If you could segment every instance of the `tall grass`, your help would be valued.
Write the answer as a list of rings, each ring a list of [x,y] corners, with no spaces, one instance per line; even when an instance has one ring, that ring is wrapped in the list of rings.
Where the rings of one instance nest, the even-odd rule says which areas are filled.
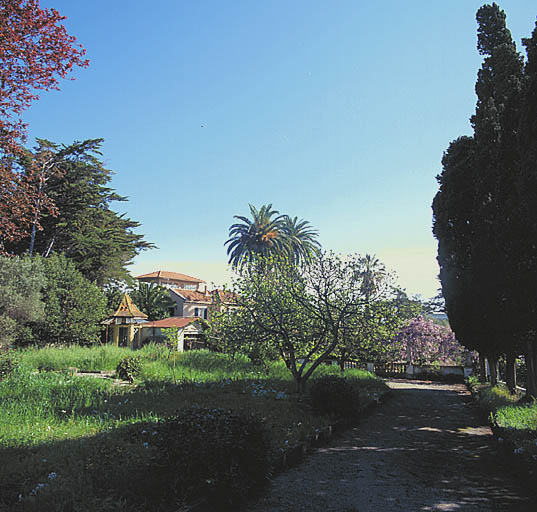
[[[143,375],[135,385],[120,385],[114,380],[73,375],[63,370],[73,367],[89,371],[114,370],[120,358],[133,353],[129,349],[110,346],[87,348],[76,347],[64,348],[28,349],[19,353],[21,364],[13,374],[0,382],[0,456],[3,463],[0,467],[0,510],[3,502],[16,506],[18,494],[23,496],[24,510],[47,510],[39,507],[39,499],[53,510],[121,510],[121,504],[116,502],[108,508],[101,483],[136,470],[145,453],[139,439],[142,429],[172,414],[179,408],[195,405],[211,408],[236,409],[262,418],[270,435],[272,452],[275,456],[329,423],[330,419],[313,416],[306,397],[297,395],[292,377],[283,362],[272,362],[265,368],[255,366],[242,356],[232,357],[205,351],[196,351],[174,354],[160,345],[149,345],[136,352],[143,360]],[[361,388],[364,398],[385,389],[383,382],[367,372],[348,369],[345,376]],[[38,482],[45,482],[51,472],[60,475],[46,489],[38,500],[31,492]],[[313,377],[339,373],[338,367],[322,365]],[[122,467],[108,467],[111,460],[117,460]],[[99,462],[99,454],[107,452],[106,462]],[[132,437],[132,429],[136,430],[138,440]],[[50,492],[50,503],[44,498]]]
[[[131,352],[129,349],[112,345],[106,345],[95,347],[83,347],[77,346],[63,347],[32,348],[21,351],[22,363],[35,369],[60,370],[75,367],[80,370],[85,371],[116,370],[115,369],[119,361],[126,354]]]
[[[492,386],[479,384],[476,380],[471,380],[469,385],[477,395],[478,402],[481,409],[488,414],[491,424],[498,429],[498,435],[503,439],[508,439],[517,447],[515,452],[537,459],[537,402],[527,403],[516,395],[512,395],[505,385]]]

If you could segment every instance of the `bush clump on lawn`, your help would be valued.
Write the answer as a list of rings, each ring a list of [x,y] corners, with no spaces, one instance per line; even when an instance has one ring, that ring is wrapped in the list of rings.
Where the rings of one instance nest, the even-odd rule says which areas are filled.
[[[142,372],[142,360],[140,356],[126,356],[120,360],[117,366],[116,371],[118,378],[123,380],[127,380],[132,383]]]
[[[359,394],[355,389],[347,380],[342,377],[334,376],[325,376],[313,381],[310,390],[310,395],[313,409],[315,413],[322,415],[328,415],[343,418],[352,419],[358,415],[360,404]]]
[[[0,381],[10,376],[16,369],[20,361],[11,353],[7,352],[8,353],[0,353]]]
[[[270,442],[262,422],[254,416],[218,408],[203,408],[194,406],[178,410],[174,415],[147,429],[146,436],[152,452],[152,461],[147,468],[140,468],[140,475],[134,475],[132,480],[141,499],[171,503],[191,500],[201,496],[207,498],[210,503],[217,504],[219,510],[233,506],[257,494],[267,484],[270,471]],[[147,474],[151,474],[151,480],[147,480]]]

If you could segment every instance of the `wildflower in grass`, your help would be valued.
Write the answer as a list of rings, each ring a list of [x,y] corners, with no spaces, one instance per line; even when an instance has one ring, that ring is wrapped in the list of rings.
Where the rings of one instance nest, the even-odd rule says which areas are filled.
[[[144,442],[143,445],[145,448],[149,447],[149,444],[146,442]]]
[[[143,435],[147,433],[147,431],[146,430],[142,430],[141,433]]]
[[[51,472],[50,474],[49,472],[48,479],[51,480],[55,479],[57,475],[56,472]]]
[[[524,448],[523,447],[519,447],[514,450],[514,453],[518,455],[523,453],[524,452]]]
[[[29,495],[33,496],[37,495],[39,491],[47,486],[49,484],[43,483],[38,483],[34,489],[33,488]]]

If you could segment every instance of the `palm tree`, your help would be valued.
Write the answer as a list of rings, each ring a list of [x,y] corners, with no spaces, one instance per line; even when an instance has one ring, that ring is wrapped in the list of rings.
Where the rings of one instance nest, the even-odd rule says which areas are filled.
[[[261,255],[265,256],[286,254],[287,248],[287,240],[283,228],[283,224],[285,216],[280,215],[278,211],[272,209],[272,204],[262,206],[259,210],[250,204],[249,206],[252,219],[242,216],[233,216],[242,222],[231,225],[229,232],[229,238],[224,245],[228,245],[227,252],[229,259],[229,263],[236,267],[240,266],[252,256],[257,255]]]
[[[375,255],[366,254],[365,257],[361,258],[361,262],[363,266],[363,269],[361,273],[362,277],[362,292],[368,301],[377,291],[381,282],[385,277],[387,272],[385,267]]]
[[[151,321],[162,319],[170,316],[170,310],[176,305],[170,297],[167,289],[158,285],[155,283],[148,283],[140,282],[137,289],[131,292],[130,296],[139,309],[148,315],[148,319]]]
[[[318,231],[313,228],[307,220],[299,220],[298,217],[291,218],[286,215],[283,220],[283,231],[287,240],[287,245],[289,253],[289,257],[293,259],[296,263],[309,260],[312,256],[320,250],[320,244],[316,239],[318,235]]]

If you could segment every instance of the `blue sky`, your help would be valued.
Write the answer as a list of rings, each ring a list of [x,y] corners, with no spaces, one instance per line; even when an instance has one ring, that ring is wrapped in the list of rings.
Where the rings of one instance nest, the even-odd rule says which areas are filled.
[[[322,247],[339,252],[374,253],[399,275],[400,284],[411,294],[434,295],[437,286],[436,243],[431,233],[431,207],[443,152],[453,138],[470,133],[469,118],[475,107],[474,83],[481,59],[477,52],[475,12],[483,2],[452,0],[448,2],[403,1],[363,2],[357,0],[311,1],[247,1],[157,0],[152,4],[139,0],[76,2],[65,0],[41,0],[41,6],[53,7],[68,18],[64,25],[87,50],[90,67],[75,72],[76,81],[62,81],[60,92],[44,92],[23,117],[29,124],[29,146],[35,136],[62,143],[104,137],[103,155],[107,166],[115,172],[113,186],[130,200],[117,208],[142,224],[140,231],[160,248],[138,255],[132,268],[134,274],[163,269],[186,273],[217,283],[225,281],[227,256],[224,245],[234,214],[247,215],[249,205],[271,204],[281,212],[309,220],[319,231]],[[500,1],[517,44],[534,29],[537,12],[535,0]]]

